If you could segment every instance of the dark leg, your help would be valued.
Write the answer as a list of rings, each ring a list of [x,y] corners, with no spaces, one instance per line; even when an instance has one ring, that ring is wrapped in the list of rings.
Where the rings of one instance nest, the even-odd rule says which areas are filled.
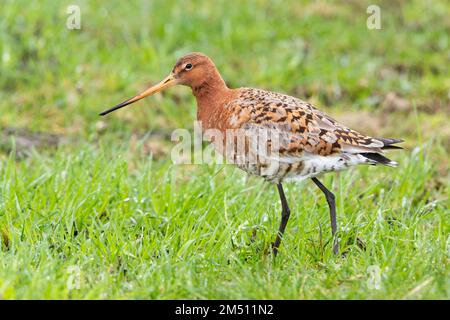
[[[337,226],[336,217],[336,213],[335,198],[334,194],[325,187],[317,178],[313,177],[312,179],[313,181],[325,195],[329,208],[330,213],[331,223],[333,242],[333,253],[337,255],[339,252],[338,240],[336,236]]]
[[[280,224],[278,233],[274,243],[273,244],[273,250],[274,256],[276,256],[281,242],[281,239],[283,235],[290,216],[290,211],[283,189],[281,182],[277,186],[282,206],[282,215],[281,222]]]

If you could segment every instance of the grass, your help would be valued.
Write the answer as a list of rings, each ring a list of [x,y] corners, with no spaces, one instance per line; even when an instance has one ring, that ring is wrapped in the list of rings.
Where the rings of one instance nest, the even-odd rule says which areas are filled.
[[[284,2],[249,1],[238,5],[225,1],[200,5],[195,2],[151,1],[95,3],[84,1],[39,2],[5,1],[0,16],[0,298],[7,299],[116,299],[240,298],[271,299],[448,299],[450,295],[448,260],[449,240],[449,166],[450,133],[446,127],[449,107],[448,51],[450,26],[444,13],[450,10],[446,1],[435,1],[432,6],[418,1],[380,1],[383,30],[366,29],[366,4],[359,2]],[[397,168],[365,167],[323,177],[323,181],[337,196],[339,235],[344,257],[335,257],[331,253],[329,219],[324,197],[311,182],[285,185],[292,214],[277,260],[266,253],[277,231],[281,208],[275,188],[230,166],[172,164],[170,158],[170,132],[176,128],[190,128],[195,117],[195,102],[187,88],[176,88],[101,120],[96,114],[166,76],[178,56],[189,51],[202,51],[213,57],[230,86],[253,86],[286,92],[306,99],[356,129],[372,135],[405,138],[406,151],[389,153],[401,165]],[[79,4],[82,14],[82,30],[65,29],[67,5]]]

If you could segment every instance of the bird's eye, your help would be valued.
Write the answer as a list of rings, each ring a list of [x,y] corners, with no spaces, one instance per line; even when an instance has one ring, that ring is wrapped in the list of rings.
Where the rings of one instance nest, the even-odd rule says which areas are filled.
[[[191,63],[188,63],[187,65],[186,63],[185,70],[190,70],[194,67],[193,66]]]

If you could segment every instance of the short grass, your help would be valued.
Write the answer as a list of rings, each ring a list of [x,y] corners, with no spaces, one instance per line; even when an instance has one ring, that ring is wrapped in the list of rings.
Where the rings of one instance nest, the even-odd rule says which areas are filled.
[[[447,1],[380,1],[383,30],[366,29],[367,3],[356,1],[341,2],[265,1],[232,2],[138,1],[112,1],[103,4],[84,1],[3,1],[0,8],[0,298],[123,299],[237,298],[274,299],[449,299],[449,165],[450,133],[446,124],[450,110],[448,52],[450,27],[446,13],[450,9]],[[204,52],[213,57],[230,86],[254,86],[286,92],[307,99],[350,126],[372,135],[404,138],[406,150],[389,154],[400,163],[399,168],[363,167],[323,177],[323,181],[337,196],[339,235],[343,256],[336,257],[331,253],[329,218],[324,197],[311,182],[285,185],[292,214],[277,260],[267,253],[277,230],[281,209],[275,187],[230,166],[208,165],[173,165],[170,159],[170,132],[176,128],[191,128],[195,115],[195,102],[187,88],[176,88],[100,120],[97,113],[166,76],[178,55],[194,50]],[[69,30],[65,27],[67,5],[80,5],[82,16],[82,30]]]

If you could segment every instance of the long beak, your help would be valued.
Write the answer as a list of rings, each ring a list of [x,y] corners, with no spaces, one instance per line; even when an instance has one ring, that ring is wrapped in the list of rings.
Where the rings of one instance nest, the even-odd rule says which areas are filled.
[[[174,76],[171,72],[171,74],[159,83],[153,86],[141,93],[127,100],[126,100],[119,104],[101,113],[100,112],[100,116],[103,116],[111,112],[126,106],[142,99],[146,97],[154,94],[172,86],[177,84],[177,78],[176,80]]]

